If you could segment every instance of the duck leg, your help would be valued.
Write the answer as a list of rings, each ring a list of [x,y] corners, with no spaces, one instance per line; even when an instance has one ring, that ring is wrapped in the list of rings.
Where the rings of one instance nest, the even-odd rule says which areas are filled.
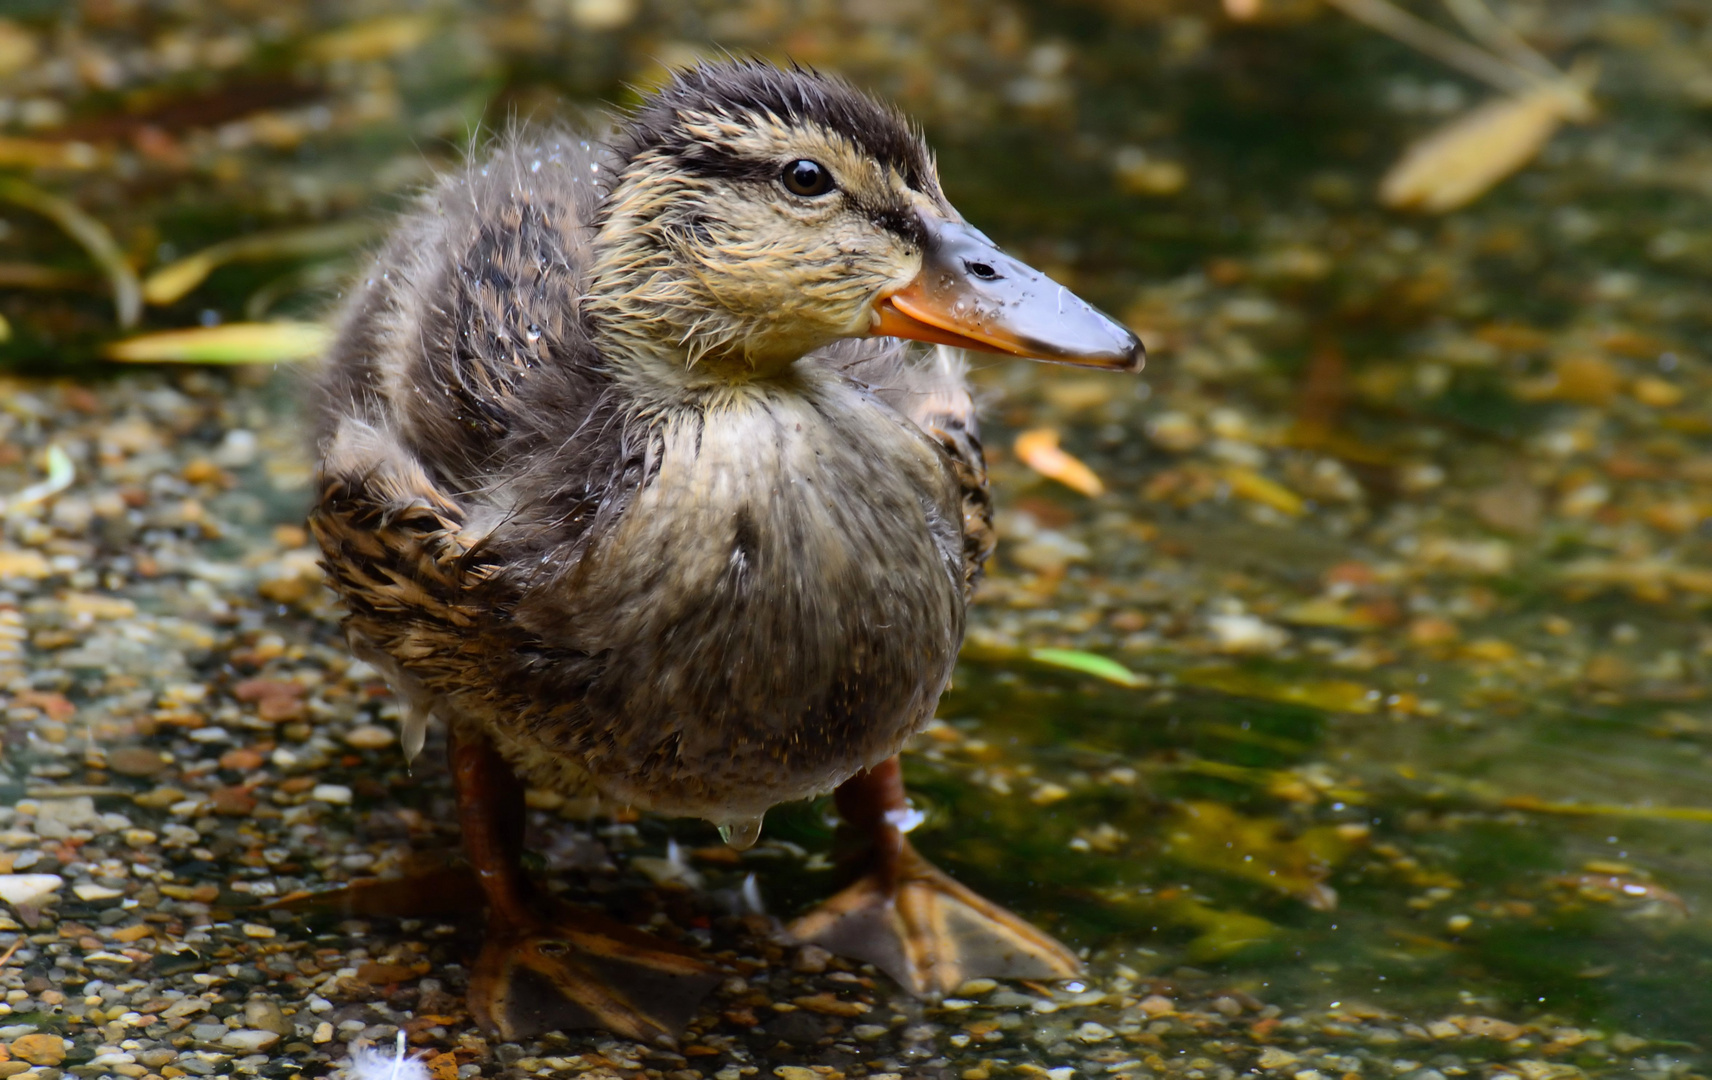
[[[1082,964],[1066,947],[1007,910],[965,888],[919,855],[897,825],[908,811],[898,757],[894,757],[842,784],[834,795],[843,821],[869,840],[857,881],[795,922],[789,929],[800,940],[812,942],[838,954],[873,963],[917,996],[950,992],[967,980],[979,977],[1067,978],[1080,972]]]
[[[591,911],[542,897],[522,872],[520,860],[525,817],[522,784],[485,736],[454,725],[450,753],[465,850],[489,907],[485,941],[470,981],[469,1005],[480,1027],[510,1041],[554,1029],[601,1028],[625,1037],[651,1043],[675,1038],[689,1022],[702,998],[719,982],[720,974],[703,958]]]

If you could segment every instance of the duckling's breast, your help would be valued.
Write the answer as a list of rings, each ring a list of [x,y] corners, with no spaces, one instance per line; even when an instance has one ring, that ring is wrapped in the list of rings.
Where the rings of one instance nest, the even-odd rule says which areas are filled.
[[[915,426],[859,387],[805,364],[786,378],[721,389],[652,417],[655,468],[624,514],[545,595],[519,608],[515,618],[543,643],[599,664],[574,706],[534,711],[526,729],[500,730],[501,743],[529,758],[557,756],[585,772],[604,796],[621,803],[723,822],[752,819],[779,802],[821,793],[891,754],[930,718],[962,640],[965,612],[959,491],[942,454]],[[549,675],[537,691],[551,694]]]

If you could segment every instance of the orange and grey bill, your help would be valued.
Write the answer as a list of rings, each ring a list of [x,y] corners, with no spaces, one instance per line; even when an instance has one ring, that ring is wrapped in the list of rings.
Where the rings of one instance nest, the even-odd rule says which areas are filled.
[[[988,238],[962,221],[923,214],[927,243],[921,270],[906,286],[877,300],[875,307],[877,318],[870,335],[896,337],[1081,366],[1139,372],[1146,358],[1142,344],[1131,331],[1033,268],[1003,253]]]

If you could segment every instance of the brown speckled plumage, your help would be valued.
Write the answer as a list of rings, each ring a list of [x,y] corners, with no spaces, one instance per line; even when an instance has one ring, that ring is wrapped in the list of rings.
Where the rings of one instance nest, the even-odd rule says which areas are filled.
[[[706,961],[543,897],[520,871],[523,805],[518,773],[540,786],[731,826],[734,843],[752,842],[768,807],[835,789],[840,815],[868,841],[858,881],[792,925],[801,937],[879,965],[917,993],[944,992],[975,976],[1062,977],[1080,964],[1061,944],[940,874],[909,847],[898,749],[930,719],[963,639],[967,603],[994,544],[985,465],[958,346],[1129,371],[1142,360],[1135,336],[992,244],[946,202],[924,143],[899,115],[828,77],[741,61],[680,72],[606,144],[560,131],[521,133],[423,195],[348,302],[319,395],[320,496],[311,520],[354,652],[383,672],[407,706],[403,745],[413,756],[431,716],[445,722],[465,848],[489,911],[486,941],[471,975],[470,1008],[483,1027],[507,1036],[590,1025],[649,1040],[680,1030],[719,975]],[[939,344],[911,354],[895,336]]]
[[[616,802],[725,821],[756,817],[773,803],[818,793],[891,754],[930,717],[961,640],[965,599],[991,546],[984,466],[962,370],[950,356],[909,357],[889,339],[838,343],[770,379],[699,387],[668,405],[615,377],[596,328],[580,315],[611,152],[557,131],[520,136],[424,196],[351,302],[328,368],[321,408],[322,498],[312,520],[356,648],[442,721],[480,724],[531,777],[559,788],[591,784]]]

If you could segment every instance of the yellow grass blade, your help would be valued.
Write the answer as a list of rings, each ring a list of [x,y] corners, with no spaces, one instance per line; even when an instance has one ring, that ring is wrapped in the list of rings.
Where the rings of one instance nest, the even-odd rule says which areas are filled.
[[[107,359],[132,363],[255,364],[292,362],[310,359],[323,352],[331,339],[331,329],[320,324],[276,322],[272,323],[232,323],[214,327],[188,329],[148,334],[113,343],[104,350]]]
[[[106,226],[69,201],[14,177],[0,177],[0,199],[27,208],[52,220],[83,247],[106,274],[112,287],[118,321],[121,327],[128,328],[135,325],[141,313],[142,301],[138,279]]]
[[[142,283],[143,297],[150,304],[159,306],[174,303],[195,288],[218,267],[233,262],[293,258],[346,250],[366,242],[376,233],[376,222],[358,220],[309,227],[265,232],[224,241],[157,269]]]

